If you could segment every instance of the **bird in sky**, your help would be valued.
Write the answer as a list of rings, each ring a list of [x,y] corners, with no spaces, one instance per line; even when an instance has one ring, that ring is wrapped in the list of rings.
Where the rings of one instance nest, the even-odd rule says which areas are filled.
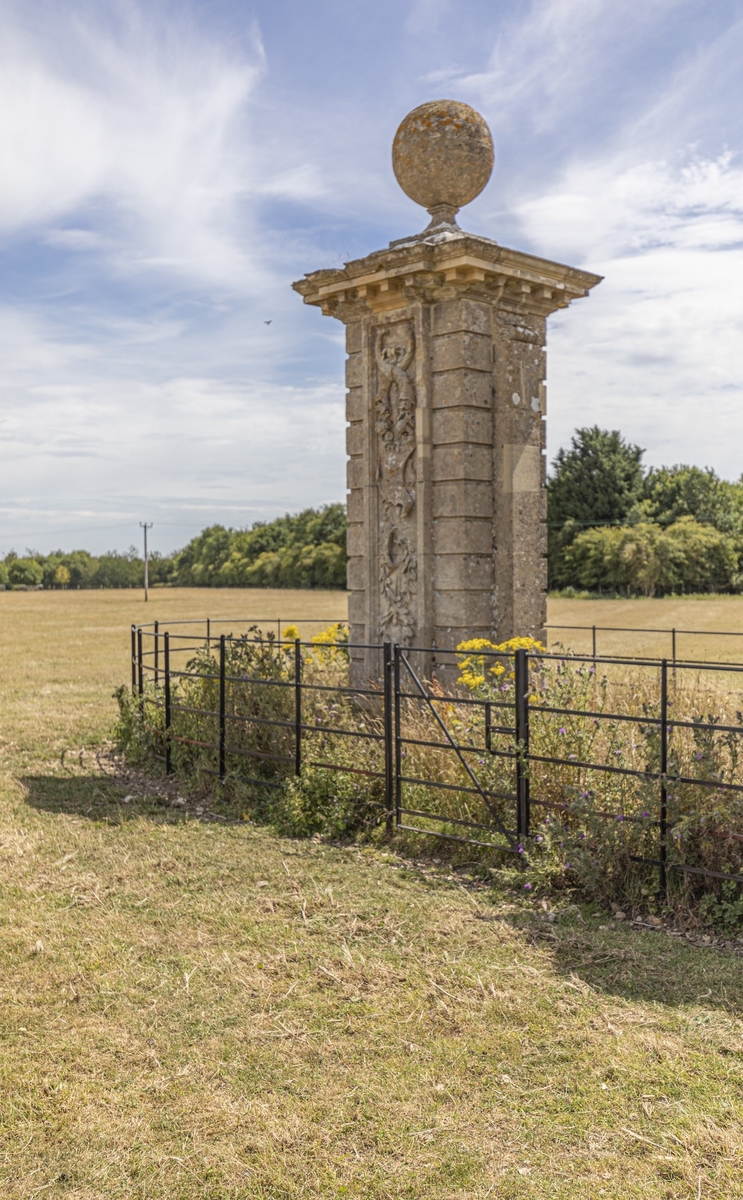
[[[265,320],[263,323],[267,325],[270,325],[272,322],[272,320]]]

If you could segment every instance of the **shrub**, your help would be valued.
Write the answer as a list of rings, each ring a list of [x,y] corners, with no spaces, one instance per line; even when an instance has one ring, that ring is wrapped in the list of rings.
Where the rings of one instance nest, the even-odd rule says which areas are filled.
[[[690,517],[684,517],[666,529],[654,524],[640,522],[636,525],[591,529],[578,534],[564,553],[565,561],[572,577],[579,586],[594,591],[604,588],[632,595],[654,596],[676,592],[729,591],[739,588],[736,547],[732,538],[709,525],[700,524]]]

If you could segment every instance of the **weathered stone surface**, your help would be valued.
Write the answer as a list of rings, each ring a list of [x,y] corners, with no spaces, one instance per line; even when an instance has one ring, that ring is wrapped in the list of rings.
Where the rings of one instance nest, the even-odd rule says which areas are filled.
[[[433,555],[460,554],[464,552],[478,554],[493,554],[493,536],[492,519],[471,519],[461,520],[440,518],[433,521],[432,528]]]
[[[360,387],[356,387],[346,392],[346,419],[350,422],[364,420],[364,400],[363,389]]]
[[[361,456],[349,458],[347,465],[347,485],[350,490],[362,487],[365,481],[364,474],[364,463]]]
[[[461,479],[478,480],[491,480],[493,472],[492,449],[485,445],[460,444],[433,446],[432,451],[432,477],[434,481],[445,481]]]
[[[492,369],[492,340],[488,335],[463,332],[453,332],[432,338],[432,371],[439,372],[465,368],[490,373]]]
[[[448,100],[424,103],[407,115],[397,130],[393,145],[393,168],[399,184],[409,197],[427,209],[434,216],[452,220],[460,207],[474,199],[485,187],[492,171],[494,159],[493,141],[487,125],[479,113],[464,103]],[[447,210],[438,214],[437,209]]]
[[[348,602],[349,624],[364,626],[365,614],[365,595],[364,591],[350,591],[348,595]]]
[[[468,332],[491,338],[492,311],[489,303],[459,297],[454,299],[442,299],[436,305],[433,313],[432,332],[434,337],[460,332]]]
[[[484,518],[492,521],[493,507],[493,488],[490,482],[462,480],[453,482],[449,481],[437,483],[433,488],[431,514],[434,519],[439,517]]]
[[[346,433],[346,449],[349,456],[359,455],[363,454],[365,439],[365,431],[362,422],[359,421],[347,426]]]
[[[365,531],[362,523],[348,524],[346,538],[347,552],[350,557],[358,556],[363,557],[365,549]]]
[[[491,374],[465,369],[459,369],[434,374],[432,378],[432,408],[455,407],[477,407],[490,408],[493,400],[493,384]]]
[[[443,159],[432,173],[420,156],[413,172],[428,171],[424,203],[435,196],[434,228],[339,268],[315,272],[294,285],[305,301],[346,324],[347,366],[349,565],[351,640],[451,647],[475,634],[501,641],[513,635],[542,635],[546,614],[545,460],[545,344],[547,316],[586,294],[600,280],[596,275],[503,247],[490,240],[462,232],[454,222],[455,193],[438,185],[451,174]],[[358,683],[380,674],[379,652],[352,651],[352,676]],[[418,151],[410,146],[426,131],[421,123],[405,152],[408,169]]]
[[[458,591],[437,591],[434,596],[434,626],[440,628],[449,625],[454,625],[467,631],[474,628],[490,628],[492,621],[492,593],[488,591],[474,591],[462,589]],[[472,636],[466,632],[464,636]]]
[[[349,523],[359,523],[363,524],[364,518],[364,494],[362,489],[356,489],[348,493],[347,500],[347,518]]]
[[[494,575],[492,553],[479,555],[471,554],[441,554],[437,560],[436,586],[438,591],[473,590],[487,591],[491,595]]]
[[[362,349],[362,326],[360,321],[356,321],[349,323],[346,327],[346,351],[348,355],[360,353]]]
[[[351,558],[348,563],[347,572],[347,585],[350,590],[356,592],[362,592],[365,586],[365,566],[363,558]]]
[[[436,448],[459,443],[474,444],[491,447],[493,439],[493,418],[491,409],[473,408],[447,408],[434,411],[432,415],[432,436],[433,444]]]
[[[360,387],[362,383],[363,362],[361,354],[355,354],[348,357],[346,361],[345,381],[347,389]]]

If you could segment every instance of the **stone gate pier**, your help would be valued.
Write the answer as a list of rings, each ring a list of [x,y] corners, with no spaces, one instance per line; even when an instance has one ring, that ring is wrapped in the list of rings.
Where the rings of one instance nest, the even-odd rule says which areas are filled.
[[[393,167],[403,190],[428,209],[432,221],[424,231],[337,269],[315,271],[293,285],[306,302],[345,323],[347,352],[348,578],[351,643],[368,644],[390,641],[409,646],[452,648],[465,638],[480,636],[499,641],[518,635],[542,636],[546,619],[545,354],[546,318],[600,282],[599,276],[513,250],[458,228],[455,213],[483,189],[493,168],[493,145],[486,123],[469,105],[439,100],[412,111],[399,128],[393,148]],[[378,673],[377,657],[358,652],[353,673],[358,681]]]

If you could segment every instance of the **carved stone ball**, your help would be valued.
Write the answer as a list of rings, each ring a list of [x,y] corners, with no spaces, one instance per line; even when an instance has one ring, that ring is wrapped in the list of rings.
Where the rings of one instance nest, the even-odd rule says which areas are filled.
[[[493,169],[494,151],[490,131],[483,117],[467,104],[449,99],[425,103],[410,112],[401,123],[394,138],[392,154],[394,173],[403,191],[414,201],[429,210],[433,216],[452,221],[457,210],[474,199],[486,186]]]

